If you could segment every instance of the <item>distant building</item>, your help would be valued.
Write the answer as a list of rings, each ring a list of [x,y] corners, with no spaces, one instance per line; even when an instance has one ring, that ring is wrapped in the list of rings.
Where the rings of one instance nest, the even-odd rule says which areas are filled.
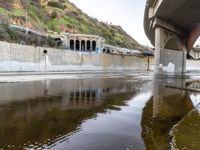
[[[97,35],[82,34],[70,33],[64,32],[60,34],[57,33],[52,31],[48,31],[48,33],[39,32],[22,26],[14,25],[9,25],[9,27],[18,31],[26,33],[27,31],[27,34],[31,34],[40,37],[47,38],[51,37],[53,40],[53,46],[61,48],[65,50],[79,51],[86,52],[107,53],[120,55],[124,55],[143,56],[152,56],[154,55],[154,51],[151,49],[147,47],[147,50],[139,50],[123,48],[105,44],[105,40],[104,38]]]
[[[104,43],[103,52],[112,54],[127,55],[141,55],[142,54],[140,50],[127,49],[125,48],[117,47],[105,44]]]
[[[80,34],[63,33],[61,35],[63,44],[62,44],[64,49],[72,50],[77,51],[79,51],[94,52],[101,53],[103,50],[103,46],[105,39],[97,35]]]
[[[141,57],[146,56],[152,56],[150,57],[154,56],[154,52],[149,50],[143,50],[129,49],[125,48],[117,47],[110,45],[104,44],[103,51],[105,53],[115,54],[117,55],[132,56],[137,56]]]
[[[189,54],[189,57],[196,60],[199,59],[200,59],[200,47],[197,47],[193,48]]]

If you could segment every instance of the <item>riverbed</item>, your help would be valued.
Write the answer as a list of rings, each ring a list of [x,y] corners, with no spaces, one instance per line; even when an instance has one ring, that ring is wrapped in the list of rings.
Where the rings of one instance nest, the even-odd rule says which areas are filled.
[[[189,81],[198,79],[199,76],[193,75],[162,77],[155,77],[152,72],[125,72],[123,73],[72,74],[31,76],[27,75],[16,75],[0,77],[0,149],[41,149],[64,150],[135,150],[156,149],[163,150],[172,149],[174,145],[172,138],[175,138],[172,132],[173,127],[178,124],[188,114],[198,108],[199,100],[199,94],[185,91],[179,89],[167,88],[168,85],[182,88],[186,86],[198,88],[198,83],[188,85]]]

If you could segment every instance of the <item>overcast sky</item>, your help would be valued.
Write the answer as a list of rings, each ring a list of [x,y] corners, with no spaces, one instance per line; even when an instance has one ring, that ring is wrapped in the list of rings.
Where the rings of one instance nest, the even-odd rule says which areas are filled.
[[[146,36],[144,32],[143,25],[143,20],[145,4],[146,0],[69,0],[72,2],[84,12],[88,14],[90,16],[98,19],[98,20],[110,23],[117,25],[119,25],[129,34],[136,40],[141,44],[151,46],[149,41]]]

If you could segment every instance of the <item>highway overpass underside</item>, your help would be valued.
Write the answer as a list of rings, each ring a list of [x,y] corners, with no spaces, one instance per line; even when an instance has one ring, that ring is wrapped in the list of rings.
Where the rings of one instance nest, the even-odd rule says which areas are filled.
[[[159,73],[163,74],[168,73],[184,73],[186,70],[186,59],[187,53],[189,53],[195,42],[199,36],[200,32],[200,15],[199,11],[200,9],[200,5],[199,0],[147,0],[146,11],[145,9],[144,26],[145,32],[147,36],[151,42],[155,47],[155,73]]]

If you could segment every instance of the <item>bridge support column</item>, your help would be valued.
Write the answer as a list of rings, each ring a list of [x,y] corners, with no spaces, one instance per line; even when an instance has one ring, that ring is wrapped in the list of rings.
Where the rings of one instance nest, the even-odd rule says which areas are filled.
[[[186,49],[185,44],[181,37],[179,35],[169,31],[161,27],[156,27],[155,30],[155,73],[158,74],[181,74],[185,72],[186,70]]]
[[[176,89],[171,88],[167,88],[166,85],[169,86],[174,87],[185,88],[186,84],[184,79],[164,78],[155,77],[153,83],[153,118],[176,118],[182,116],[183,116],[193,109],[193,104],[187,92]]]

